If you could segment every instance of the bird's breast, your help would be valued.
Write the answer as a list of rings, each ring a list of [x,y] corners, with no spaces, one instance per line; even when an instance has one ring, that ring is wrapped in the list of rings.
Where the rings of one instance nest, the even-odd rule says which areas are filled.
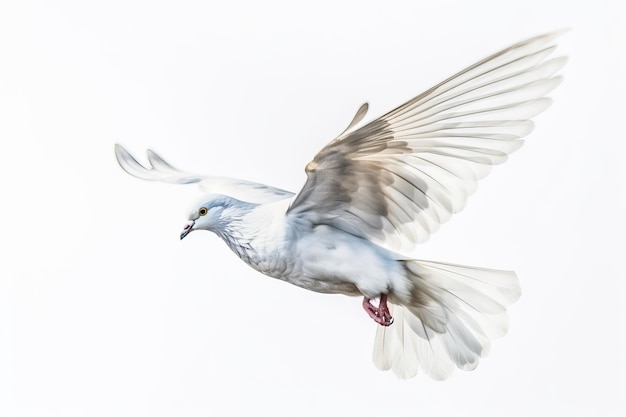
[[[246,216],[236,225],[229,230],[228,236],[222,236],[231,249],[245,262],[258,271],[269,276],[285,280],[293,274],[296,262],[292,250],[292,240],[289,236],[289,231],[284,214],[288,202],[281,201],[260,206]]]

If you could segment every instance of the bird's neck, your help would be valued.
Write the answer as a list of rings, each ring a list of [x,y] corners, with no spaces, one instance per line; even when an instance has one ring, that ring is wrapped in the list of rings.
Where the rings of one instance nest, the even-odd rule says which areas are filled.
[[[246,228],[245,221],[247,215],[254,209],[255,205],[243,205],[239,206],[226,208],[222,216],[219,225],[214,231],[240,258],[247,262],[249,258],[248,252],[252,249],[250,244],[250,240],[245,232]]]
[[[262,263],[266,262],[268,256],[274,256],[282,251],[284,245],[285,227],[285,212],[289,201],[282,201],[259,205],[254,205],[228,213],[224,217],[225,221],[220,229],[215,231],[235,253],[243,260],[257,270],[263,269]]]

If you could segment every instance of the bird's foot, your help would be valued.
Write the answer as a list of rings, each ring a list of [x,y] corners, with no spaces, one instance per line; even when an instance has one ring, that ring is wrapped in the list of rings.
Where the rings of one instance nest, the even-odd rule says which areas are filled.
[[[393,322],[393,318],[391,314],[387,305],[387,295],[383,294],[380,297],[379,305],[377,307],[371,304],[371,299],[364,297],[363,302],[363,307],[370,317],[377,323],[383,326],[390,326]]]

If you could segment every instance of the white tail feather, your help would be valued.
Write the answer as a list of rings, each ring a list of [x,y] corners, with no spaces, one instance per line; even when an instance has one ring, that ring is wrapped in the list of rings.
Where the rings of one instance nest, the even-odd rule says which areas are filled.
[[[508,325],[506,308],[517,300],[521,293],[516,274],[512,272],[425,261],[405,261],[406,277],[415,284],[412,303],[389,305],[395,322],[389,327],[378,326],[376,335],[373,358],[377,367],[383,370],[392,369],[399,378],[409,378],[416,375],[419,368],[434,379],[443,380],[450,376],[455,366],[464,370],[475,370],[480,358],[489,354],[490,340],[505,335]]]

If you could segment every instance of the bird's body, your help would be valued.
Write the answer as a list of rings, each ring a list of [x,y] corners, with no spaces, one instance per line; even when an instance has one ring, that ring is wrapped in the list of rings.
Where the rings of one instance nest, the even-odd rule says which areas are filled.
[[[176,183],[198,183],[207,194],[192,209],[180,239],[196,229],[215,232],[245,262],[261,273],[312,291],[364,297],[363,307],[378,325],[373,359],[380,369],[393,369],[401,378],[415,375],[420,367],[433,378],[445,379],[455,367],[473,370],[489,350],[490,340],[503,335],[507,329],[506,308],[519,298],[520,290],[516,273],[413,259],[413,246],[424,241],[454,213],[460,211],[479,180],[521,146],[521,139],[533,129],[531,118],[549,106],[550,100],[544,96],[562,80],[553,74],[565,64],[565,58],[547,59],[556,47],[548,45],[558,34],[547,34],[521,42],[480,61],[388,113],[359,128],[355,127],[367,113],[367,104],[361,107],[346,130],[319,152],[306,167],[307,182],[297,194],[254,182],[217,177],[191,175],[177,170],[152,151],[148,151],[149,168],[138,163],[123,147],[116,145],[116,156],[123,169],[138,178]],[[379,299],[377,307],[370,302]]]
[[[373,261],[367,266],[371,270],[375,268],[373,283],[376,283],[393,261],[388,251],[363,239],[342,232],[328,226],[297,223],[284,215],[291,202],[292,198],[261,204],[250,204],[222,195],[215,195],[213,201],[230,206],[224,210],[220,226],[212,230],[224,241],[235,254],[254,269],[264,274],[310,290],[322,293],[337,293],[349,295],[357,295],[365,292],[359,288],[367,289],[367,274],[363,273],[363,265],[352,261],[358,257]],[[377,288],[367,292],[374,297],[382,292],[379,284],[373,284]],[[201,204],[212,206],[204,198]]]
[[[369,241],[341,231],[326,225],[302,224],[284,215],[292,199],[279,200],[281,201],[256,205],[229,215],[223,226],[229,232],[215,231],[239,257],[253,268],[264,274],[315,292],[351,295],[363,295],[374,298],[383,293],[388,293],[395,286],[399,288],[402,284],[400,271],[391,252]],[[225,197],[217,196],[220,200]]]

